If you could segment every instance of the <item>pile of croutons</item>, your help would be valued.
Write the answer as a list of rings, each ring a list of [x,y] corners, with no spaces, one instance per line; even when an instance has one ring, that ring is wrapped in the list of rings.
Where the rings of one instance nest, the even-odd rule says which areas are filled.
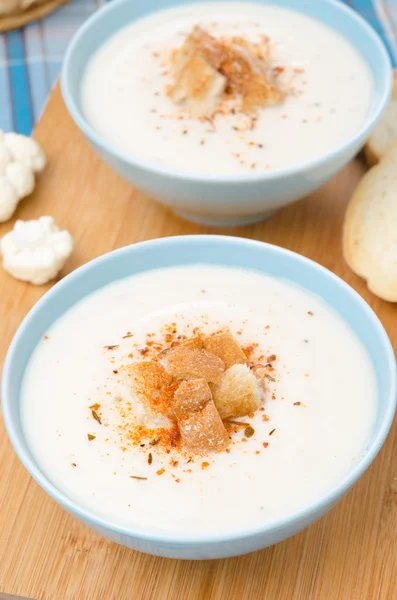
[[[220,332],[209,336],[200,335],[173,345],[160,353],[157,360],[148,360],[131,364],[126,369],[132,390],[148,411],[163,415],[176,420],[184,446],[192,451],[203,452],[224,450],[229,444],[230,440],[224,421],[231,418],[241,417],[252,413],[258,409],[263,401],[267,371],[263,365],[248,365],[247,357],[240,345],[230,332]]]
[[[241,100],[240,107],[242,111],[250,113],[263,106],[280,102],[284,95],[277,82],[277,73],[270,65],[267,44],[253,44],[242,38],[217,39],[196,25],[179,50],[175,53],[172,63],[175,79],[174,83],[169,90],[169,95],[172,100],[197,116],[211,116],[219,107],[225,98],[237,97]]]

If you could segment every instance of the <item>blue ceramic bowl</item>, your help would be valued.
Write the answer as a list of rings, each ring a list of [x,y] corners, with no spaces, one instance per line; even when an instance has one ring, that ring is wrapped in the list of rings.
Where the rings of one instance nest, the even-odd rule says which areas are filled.
[[[344,495],[372,462],[383,443],[391,425],[396,406],[396,363],[390,342],[379,320],[359,295],[340,279],[319,265],[290,251],[264,243],[237,238],[216,236],[182,236],[141,243],[112,252],[81,267],[54,286],[35,306],[21,325],[13,340],[5,361],[2,392],[4,421],[11,441],[21,461],[40,486],[63,507],[88,526],[111,540],[140,551],[172,558],[193,559],[221,558],[250,552],[279,542],[301,530],[323,515]],[[21,382],[29,359],[37,344],[49,327],[71,307],[87,295],[113,281],[138,273],[156,268],[196,263],[216,264],[251,269],[287,280],[322,298],[346,321],[364,345],[372,361],[376,373],[378,392],[377,413],[371,436],[361,457],[353,463],[349,472],[329,493],[294,514],[266,525],[223,534],[186,536],[179,533],[141,533],[115,524],[94,514],[71,499],[54,485],[35,460],[26,441],[21,424],[20,411]]]
[[[111,2],[88,19],[73,39],[66,53],[61,76],[62,93],[67,107],[72,117],[101,158],[116,172],[135,186],[188,219],[210,225],[240,225],[262,220],[283,206],[310,193],[336,174],[360,149],[382,114],[390,95],[392,70],[387,52],[374,30],[360,17],[343,3],[337,0],[256,0],[262,4],[276,4],[308,15],[333,28],[347,38],[358,50],[367,64],[373,77],[374,88],[371,106],[365,122],[355,136],[347,139],[338,149],[309,162],[275,172],[225,176],[194,174],[160,166],[139,157],[121,152],[96,133],[86,121],[81,109],[80,100],[81,82],[85,66],[90,58],[106,39],[130,22],[157,10],[184,4],[186,0],[148,0],[141,2],[130,0],[117,0]]]

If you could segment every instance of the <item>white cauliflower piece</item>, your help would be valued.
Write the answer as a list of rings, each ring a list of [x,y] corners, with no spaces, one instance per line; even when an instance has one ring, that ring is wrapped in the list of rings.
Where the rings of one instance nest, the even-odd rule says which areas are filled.
[[[12,162],[12,155],[10,151],[8,149],[2,142],[2,138],[0,136],[0,175],[4,175],[6,166],[11,162]]]
[[[19,200],[29,195],[33,191],[35,184],[34,174],[30,167],[23,163],[15,162],[10,162],[5,168],[5,176],[15,189]]]
[[[3,134],[3,144],[10,152],[15,162],[26,164],[34,173],[41,172],[44,168],[46,164],[46,157],[39,145],[33,138],[12,132]]]
[[[13,133],[3,133],[0,129],[0,223],[6,221],[11,218],[20,200],[28,195],[33,191],[35,184],[35,173],[42,171],[46,163],[46,158],[44,153],[36,141],[29,137]],[[15,190],[12,192],[10,185]]]
[[[17,279],[39,285],[46,283],[55,277],[63,267],[67,259],[71,255],[74,244],[71,234],[66,231],[61,231],[49,215],[36,220],[24,221],[17,220],[12,231],[8,232],[0,241],[0,253],[3,258],[3,267],[11,275]]]
[[[19,201],[19,197],[17,192],[15,188],[6,176],[0,174],[0,223],[8,220],[11,218],[15,211]]]

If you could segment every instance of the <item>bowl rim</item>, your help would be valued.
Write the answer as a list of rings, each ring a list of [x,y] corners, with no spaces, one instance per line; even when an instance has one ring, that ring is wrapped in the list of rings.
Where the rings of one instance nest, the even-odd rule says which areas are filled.
[[[189,545],[197,547],[210,543],[234,542],[263,535],[302,522],[314,515],[321,515],[324,508],[333,506],[349,489],[365,471],[376,457],[386,438],[392,423],[397,403],[397,365],[392,344],[381,322],[373,310],[356,291],[338,276],[314,261],[290,250],[269,243],[237,237],[216,235],[189,235],[160,238],[137,243],[112,251],[90,261],[69,274],[44,294],[29,312],[20,325],[9,347],[4,364],[2,383],[2,412],[8,435],[17,455],[29,473],[44,490],[65,509],[86,523],[132,539],[166,545],[171,544],[183,547]],[[387,368],[390,374],[390,384],[384,416],[365,453],[349,472],[325,494],[298,510],[288,515],[270,522],[224,532],[184,535],[180,532],[170,533],[134,530],[133,526],[127,527],[95,514],[60,490],[41,470],[38,461],[25,452],[12,415],[11,375],[13,362],[18,360],[19,346],[28,325],[38,317],[52,297],[62,289],[65,293],[70,282],[101,264],[113,261],[126,254],[132,255],[149,247],[161,252],[164,245],[188,246],[192,242],[204,245],[211,242],[255,249],[259,247],[270,252],[276,252],[303,265],[310,270],[320,273],[342,289],[344,294],[350,295],[362,309],[366,319],[372,321],[378,332],[387,354]],[[23,435],[27,447],[30,446]],[[18,418],[21,413],[18,407]]]
[[[340,153],[354,147],[362,139],[366,138],[381,116],[391,95],[392,85],[392,67],[390,58],[386,48],[378,34],[368,22],[350,7],[338,0],[320,0],[343,15],[356,22],[376,46],[384,74],[384,84],[380,94],[377,106],[369,113],[358,131],[335,149],[311,160],[273,171],[269,170],[262,173],[225,174],[197,173],[160,165],[154,162],[120,150],[111,143],[107,141],[90,126],[72,93],[68,82],[71,65],[76,48],[89,29],[99,21],[106,18],[108,14],[118,10],[120,6],[130,3],[132,0],[114,0],[110,3],[106,4],[88,18],[75,34],[67,48],[63,62],[60,79],[62,95],[66,106],[75,123],[89,140],[104,151],[124,162],[152,173],[166,177],[191,182],[216,184],[227,183],[248,183],[262,181],[276,180],[319,168],[334,158]],[[300,12],[298,7],[290,10]],[[251,0],[254,5],[256,0]]]

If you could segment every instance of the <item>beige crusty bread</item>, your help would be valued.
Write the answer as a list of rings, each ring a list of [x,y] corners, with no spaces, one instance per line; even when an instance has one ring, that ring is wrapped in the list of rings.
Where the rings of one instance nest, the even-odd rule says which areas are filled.
[[[171,88],[169,92],[170,98],[177,104],[179,104],[196,116],[203,116],[212,114],[221,100],[226,87],[226,78],[205,61],[204,57],[198,54],[193,54],[176,75],[175,83]]]
[[[174,409],[182,439],[189,448],[198,452],[219,451],[225,449],[229,443],[229,437],[213,401],[210,389],[205,379],[196,379],[189,381],[183,381],[175,393],[174,400]]]
[[[127,375],[127,382],[130,386],[133,393],[143,403],[146,408],[155,413],[166,414],[172,412],[173,396],[177,385],[159,362],[151,361],[135,362],[122,368],[122,372]]]
[[[223,374],[219,385],[211,384],[212,395],[217,409],[222,419],[245,416],[257,410],[261,404],[262,394],[257,379],[251,370],[245,364],[236,364],[231,367]]]
[[[394,71],[393,76],[393,86],[392,95],[388,105],[381,119],[371,134],[365,146],[365,153],[368,164],[371,166],[377,163],[386,153],[395,140],[397,142],[397,71]]]
[[[211,116],[226,96],[236,95],[241,98],[243,111],[250,113],[261,107],[283,101],[284,95],[276,84],[274,72],[268,62],[268,45],[264,43],[260,44],[253,44],[242,38],[219,39],[206,32],[199,26],[195,26],[173,58],[172,62],[175,76],[175,80],[168,93],[173,101],[197,116]]]
[[[397,302],[397,142],[395,142],[381,161],[366,174],[358,186],[348,206],[345,217],[343,233],[343,250],[345,259],[351,269],[366,280],[369,289],[378,296],[388,301]]]
[[[166,355],[167,364],[166,368],[169,374],[178,379],[195,379],[202,378],[211,383],[219,383],[221,376],[225,369],[225,365],[221,359],[205,350],[194,347],[189,347],[185,345],[180,345],[169,350]]]
[[[247,360],[243,351],[237,341],[229,331],[224,331],[204,338],[203,342],[205,350],[215,355],[223,361],[226,369],[227,369],[236,364],[246,364]]]

